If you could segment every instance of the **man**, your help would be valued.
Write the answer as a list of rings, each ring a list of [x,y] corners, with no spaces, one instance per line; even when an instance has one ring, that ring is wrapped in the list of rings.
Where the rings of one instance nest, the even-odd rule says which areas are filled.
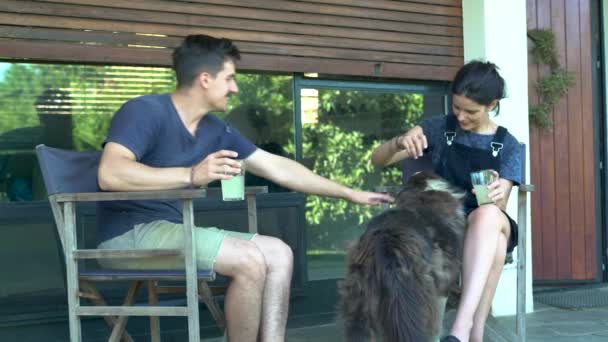
[[[350,189],[313,173],[297,162],[267,152],[258,148],[210,112],[226,110],[229,96],[238,92],[235,76],[235,62],[240,59],[239,51],[229,40],[200,35],[186,36],[186,40],[173,53],[173,64],[177,80],[177,88],[172,94],[148,95],[133,99],[124,104],[114,116],[104,147],[98,173],[98,180],[101,190],[121,191],[155,190],[205,186],[213,181],[230,178],[241,171],[241,163],[235,159],[241,159],[247,171],[294,190],[345,199],[358,204],[376,204],[394,199],[385,195]],[[232,278],[225,301],[228,335],[231,341],[256,341],[259,332],[260,341],[284,341],[293,258],[290,248],[277,238],[225,231],[212,228],[197,228],[195,234],[197,264],[199,268],[207,268]],[[183,244],[180,206],[174,201],[132,201],[100,204],[98,212],[100,248],[177,248]],[[179,267],[179,265],[149,264],[139,261],[126,267]]]

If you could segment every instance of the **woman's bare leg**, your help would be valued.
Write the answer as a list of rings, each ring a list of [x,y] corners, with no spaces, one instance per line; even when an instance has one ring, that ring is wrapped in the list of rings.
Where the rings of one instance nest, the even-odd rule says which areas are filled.
[[[477,311],[487,285],[490,285],[488,281],[495,259],[501,235],[508,238],[510,231],[508,220],[499,208],[493,205],[482,205],[470,214],[468,220],[468,225],[465,237],[462,274],[463,286],[459,305],[455,320],[450,333],[463,341],[469,341],[474,316]]]
[[[473,325],[471,332],[470,341],[483,342],[485,323],[489,313],[494,295],[498,284],[499,279],[503,269],[506,255],[507,241],[506,237],[502,234],[500,234],[493,264],[477,310],[474,316]]]

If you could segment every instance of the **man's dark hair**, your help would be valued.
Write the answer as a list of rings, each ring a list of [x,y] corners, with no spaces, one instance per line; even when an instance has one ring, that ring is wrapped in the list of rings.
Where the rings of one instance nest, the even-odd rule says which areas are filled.
[[[222,68],[224,63],[227,59],[235,62],[240,59],[240,53],[237,47],[233,44],[231,40],[224,38],[217,38],[201,34],[196,35],[190,35],[185,38],[181,45],[174,50],[173,55],[173,68],[176,74],[177,84],[178,87],[189,87],[200,73],[204,71],[215,77],[215,76]]]
[[[488,106],[495,100],[502,100],[505,96],[505,82],[498,72],[498,68],[494,63],[475,60],[464,65],[457,73],[451,85],[451,94],[458,95],[466,97],[482,105]]]

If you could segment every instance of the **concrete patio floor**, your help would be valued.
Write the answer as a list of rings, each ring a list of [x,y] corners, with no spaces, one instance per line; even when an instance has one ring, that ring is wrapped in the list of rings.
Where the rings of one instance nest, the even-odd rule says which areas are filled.
[[[608,341],[608,307],[569,310],[557,308],[536,302],[534,312],[527,315],[527,342],[593,342]],[[288,342],[336,342],[344,340],[339,323],[332,323],[313,326],[288,329]],[[514,329],[515,316],[496,317],[496,322],[502,329]],[[486,330],[486,341],[510,341],[510,339],[502,336],[490,325]],[[455,311],[451,310],[446,313],[444,326],[449,326],[454,317]],[[205,342],[222,342],[221,337],[211,339],[204,339]]]

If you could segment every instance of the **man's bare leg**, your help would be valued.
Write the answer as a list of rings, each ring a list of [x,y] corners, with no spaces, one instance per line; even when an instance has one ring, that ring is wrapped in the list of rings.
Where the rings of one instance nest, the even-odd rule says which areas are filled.
[[[225,297],[225,311],[227,326],[227,334],[229,341],[256,342],[261,318],[263,293],[266,281],[266,264],[263,254],[254,242],[226,236],[223,241],[216,259],[215,270],[221,274],[232,278]]]
[[[293,254],[289,246],[279,239],[266,236],[257,235],[252,241],[257,245],[264,255],[266,262],[267,271],[263,299],[260,338],[260,342],[280,342],[285,341],[285,335],[289,303],[289,294],[293,268]]]

